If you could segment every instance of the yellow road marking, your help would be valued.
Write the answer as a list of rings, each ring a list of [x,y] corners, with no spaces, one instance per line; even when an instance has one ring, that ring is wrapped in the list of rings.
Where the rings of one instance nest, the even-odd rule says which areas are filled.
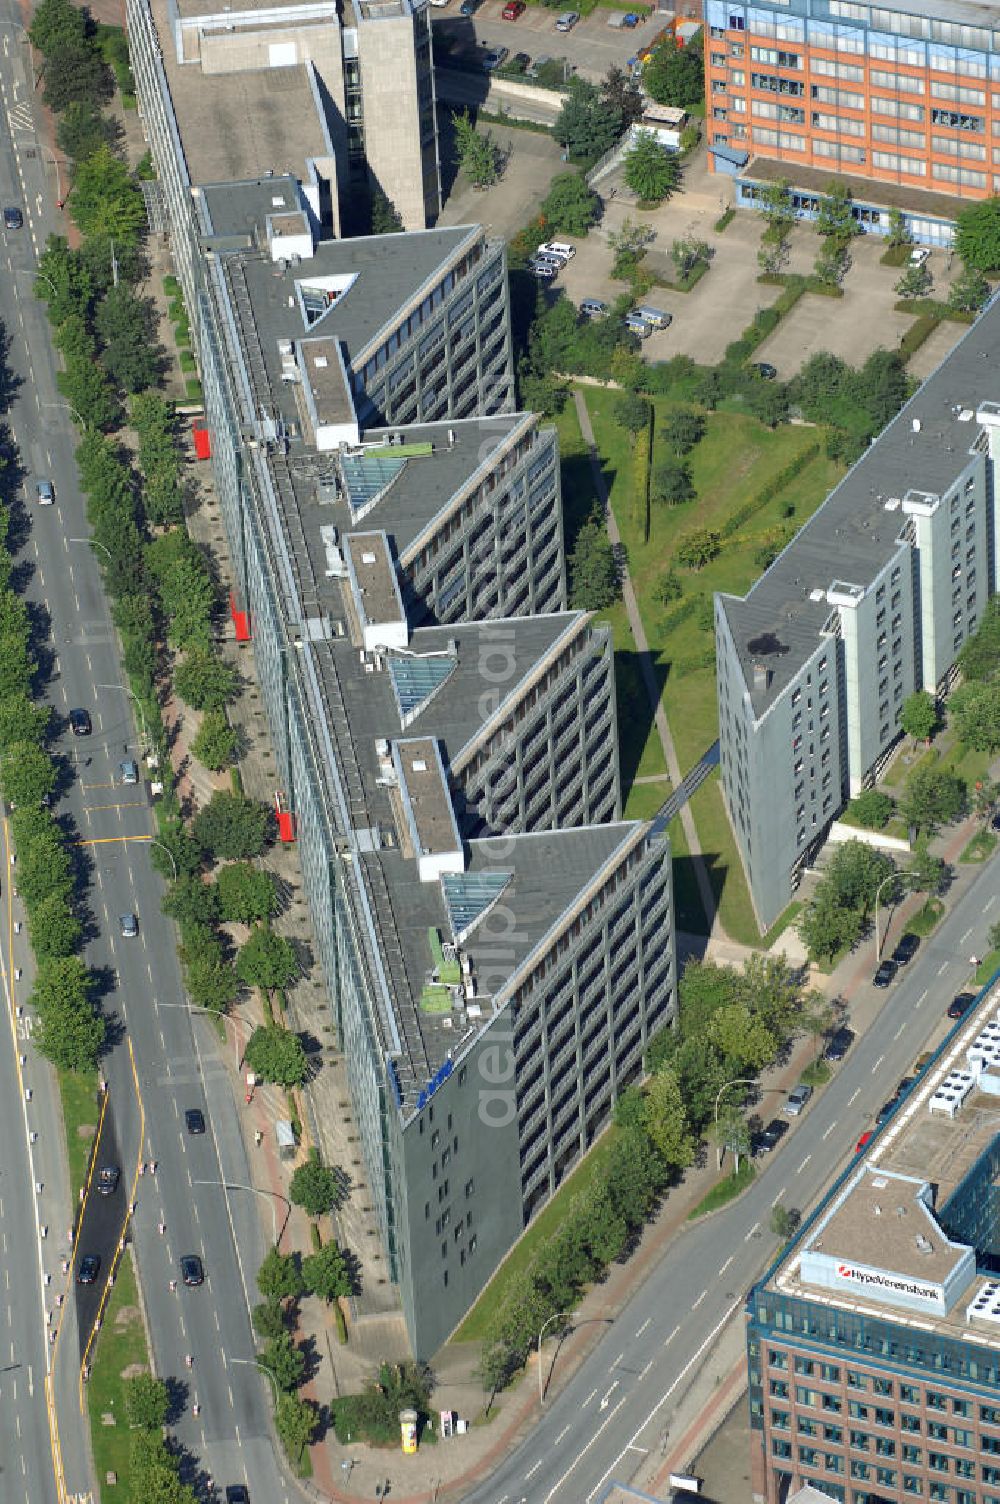
[[[115,843],[119,842],[126,843],[130,841],[150,841],[154,839],[151,835],[129,835],[124,834],[108,837],[80,839],[71,844],[80,846]]]

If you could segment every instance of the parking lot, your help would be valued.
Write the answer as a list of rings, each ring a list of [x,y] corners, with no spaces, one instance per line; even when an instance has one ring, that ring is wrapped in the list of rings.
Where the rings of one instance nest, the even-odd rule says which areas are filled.
[[[570,32],[559,32],[556,25],[560,12],[541,5],[530,5],[515,22],[502,20],[503,0],[488,0],[472,19],[459,16],[459,0],[448,0],[448,6],[431,10],[435,36],[443,36],[452,44],[448,65],[467,66],[474,63],[482,48],[504,45],[512,54],[523,49],[533,59],[542,54],[565,61],[584,77],[599,80],[613,64],[622,67],[668,22],[671,13],[659,15],[636,3],[634,12],[646,17],[634,30],[611,28],[607,19],[616,12],[599,8],[579,21]]]

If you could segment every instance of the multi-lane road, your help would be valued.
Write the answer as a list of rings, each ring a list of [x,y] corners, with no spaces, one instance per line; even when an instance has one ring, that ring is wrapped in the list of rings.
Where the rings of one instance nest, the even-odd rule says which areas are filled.
[[[23,30],[12,0],[1,0],[0,22],[0,203],[22,207],[25,227],[3,235],[0,316],[11,338],[8,361],[19,386],[7,417],[24,472],[31,531],[21,557],[31,571],[25,596],[48,614],[53,665],[47,693],[59,728],[55,746],[74,775],[56,808],[92,861],[88,899],[95,926],[85,960],[110,982],[103,1004],[112,1021],[114,1045],[102,1065],[110,1100],[97,1159],[121,1166],[119,1191],[83,1214],[77,1257],[99,1251],[103,1262],[97,1285],[80,1289],[70,1277],[65,1304],[54,1310],[73,1189],[60,1185],[59,1118],[27,1036],[30,968],[16,897],[1,937],[12,1007],[10,1038],[0,1050],[0,1247],[7,1284],[0,1291],[0,1495],[37,1504],[58,1501],[44,1383],[47,1358],[56,1351],[54,1397],[66,1494],[86,1494],[92,1483],[80,1403],[80,1366],[131,1196],[136,1202],[132,1230],[157,1372],[178,1382],[185,1402],[173,1430],[191,1456],[193,1476],[252,1484],[253,1496],[284,1504],[289,1492],[272,1447],[266,1382],[254,1367],[250,1316],[256,1267],[263,1251],[260,1202],[242,1187],[251,1181],[241,1124],[217,1037],[185,1006],[172,926],[161,914],[162,883],[151,867],[149,839],[156,834],[147,783],[124,785],[119,763],[141,753],[112,624],[89,534],[73,458],[78,436],[56,384],[56,368],[45,312],[33,297],[33,270],[48,235],[56,231],[51,155],[40,144]],[[39,1238],[36,1203],[55,1188],[61,1190],[62,1219]],[[203,1259],[206,1278],[201,1288],[184,1288],[177,1265],[188,1252]],[[74,739],[65,718],[76,705],[90,711],[93,734]],[[185,1133],[184,1111],[202,1107],[209,1130],[201,1137]],[[34,504],[35,480],[54,482],[56,504],[41,509]],[[122,936],[119,915],[138,914],[138,936]],[[56,1345],[48,1337],[48,1313],[63,1323]],[[155,1175],[137,1175],[138,1165],[156,1160]]]
[[[869,1027],[777,1151],[760,1164],[757,1179],[740,1199],[708,1219],[690,1224],[666,1258],[652,1272],[565,1387],[547,1402],[542,1421],[484,1484],[469,1492],[464,1504],[596,1504],[613,1481],[628,1482],[661,1453],[664,1434],[689,1379],[727,1319],[739,1310],[751,1285],[765,1269],[778,1246],[768,1227],[775,1204],[806,1211],[852,1155],[856,1140],[940,1024],[950,998],[968,982],[970,954],[986,952],[986,929],[1000,914],[1000,862],[976,868],[954,908],[889,991]]]

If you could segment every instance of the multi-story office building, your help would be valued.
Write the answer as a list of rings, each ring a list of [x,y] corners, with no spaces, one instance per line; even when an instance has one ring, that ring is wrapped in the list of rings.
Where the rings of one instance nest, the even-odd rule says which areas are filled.
[[[994,989],[952,1034],[861,1158],[846,1170],[795,1239],[748,1297],[748,1352],[754,1500],[780,1504],[797,1488],[809,1485],[840,1504],[903,1504],[916,1500],[942,1504],[995,1504],[1000,1497],[1000,1287],[997,1272],[1000,1147],[1000,991]]]
[[[283,793],[295,818],[304,881],[391,1280],[398,1288],[416,1353],[428,1357],[453,1328],[526,1223],[607,1122],[618,1092],[640,1073],[644,1043],[671,1017],[675,989],[669,851],[663,832],[621,820],[611,640],[586,614],[566,611],[556,438],[530,415],[513,412],[503,248],[475,226],[350,241],[319,241],[292,178],[272,178],[199,190],[195,261],[201,365],[217,488],[232,558],[234,616],[250,630]]]
[[[379,188],[396,207],[406,229],[422,229],[435,222],[441,207],[441,184],[428,8],[418,0],[360,0],[346,11],[333,0],[279,0],[267,7],[218,5],[215,0],[127,0],[129,39],[140,102],[156,166],[171,208],[179,208],[169,180],[180,176],[188,186],[289,171],[307,181],[316,218],[336,232],[356,230],[351,209]]]
[[[900,714],[905,697],[919,688],[938,695],[947,685],[962,644],[974,630],[997,578],[997,511],[995,471],[998,416],[987,377],[1000,330],[1000,305],[987,310],[744,598],[716,597],[717,679],[723,790],[761,926],[770,925],[788,902],[800,871],[849,797],[871,785],[900,734]]]
[[[796,185],[820,189],[832,173],[868,180],[859,190],[879,203],[878,185],[896,185],[907,193],[890,201],[914,208],[913,224],[919,238],[939,238],[931,192],[955,199],[983,199],[1000,189],[1000,30],[993,10],[949,0],[930,7],[916,0],[873,5],[847,0],[765,0],[750,6],[732,0],[705,0],[705,56],[709,149],[721,148],[720,166],[750,157],[779,163],[781,174]],[[923,211],[908,198],[916,192]],[[752,160],[745,175],[756,175]]]

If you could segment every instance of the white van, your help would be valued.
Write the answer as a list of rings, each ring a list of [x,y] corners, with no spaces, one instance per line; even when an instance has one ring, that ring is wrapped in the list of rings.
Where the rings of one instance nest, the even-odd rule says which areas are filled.
[[[576,253],[575,247],[570,244],[561,242],[553,242],[540,245],[537,249],[537,254],[555,259],[565,263],[572,259]]]
[[[642,339],[649,337],[653,331],[651,323],[634,311],[627,314],[624,321],[627,330]]]
[[[633,314],[642,319],[654,329],[665,329],[672,323],[672,314],[651,306],[643,305],[632,310]]]

